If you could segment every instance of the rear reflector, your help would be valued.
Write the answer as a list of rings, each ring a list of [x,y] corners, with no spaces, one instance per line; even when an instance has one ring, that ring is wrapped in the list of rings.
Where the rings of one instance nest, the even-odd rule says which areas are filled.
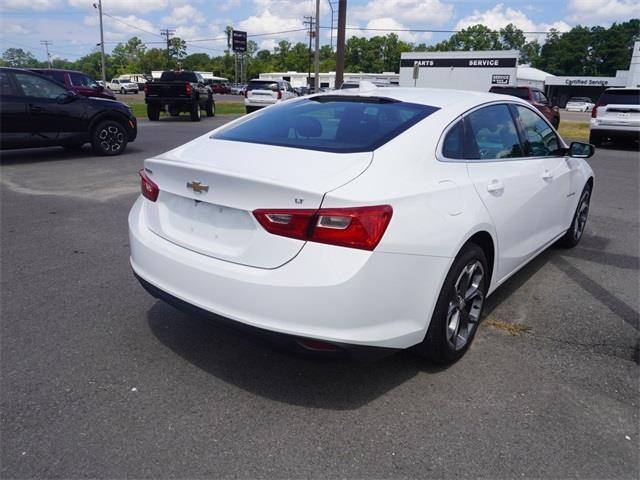
[[[598,102],[592,109],[591,114],[591,118],[597,118],[597,113],[598,107],[603,106],[607,106],[605,105],[607,104]]]
[[[270,233],[296,239],[373,251],[380,241],[392,217],[392,207],[388,205],[377,206],[312,210],[308,209],[281,209],[275,210],[265,209],[255,210],[253,214],[261,225]]]
[[[139,173],[141,180],[141,192],[144,197],[153,202],[157,200],[159,193],[159,188],[147,175],[144,169],[140,169]]]

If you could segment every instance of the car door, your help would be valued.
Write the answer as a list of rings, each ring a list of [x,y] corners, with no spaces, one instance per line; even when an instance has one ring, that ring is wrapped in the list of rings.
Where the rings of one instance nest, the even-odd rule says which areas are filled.
[[[541,205],[540,230],[540,242],[546,243],[552,240],[567,229],[572,219],[573,208],[571,206],[575,203],[568,199],[577,194],[577,161],[568,157],[564,144],[546,120],[536,111],[524,105],[512,105],[523,140],[524,152],[528,159],[540,163],[541,167],[540,177],[544,182],[544,188],[540,197]]]
[[[0,143],[3,148],[15,148],[28,146],[30,135],[29,117],[26,100],[19,92],[9,71],[0,71],[0,126]]]
[[[508,104],[503,103],[482,107],[471,112],[464,119],[466,141],[465,148],[465,155],[468,173],[481,200],[492,218],[497,236],[498,258],[497,267],[498,281],[502,280],[527,261],[538,251],[543,242],[539,233],[540,216],[544,208],[547,183],[541,177],[546,159],[526,158],[516,124]]]
[[[44,77],[26,72],[15,72],[14,77],[17,85],[25,98],[29,115],[30,131],[31,135],[30,140],[32,146],[58,144],[61,139],[70,138],[80,135],[87,130],[85,110],[83,98],[78,96],[68,103],[63,98],[68,91],[57,83]]]

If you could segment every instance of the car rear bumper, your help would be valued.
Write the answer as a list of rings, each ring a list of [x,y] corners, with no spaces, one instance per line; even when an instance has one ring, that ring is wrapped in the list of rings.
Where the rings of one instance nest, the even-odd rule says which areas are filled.
[[[615,135],[616,137],[627,138],[634,138],[638,139],[640,136],[640,126],[612,125],[603,125],[601,124],[595,125],[591,122],[590,133],[592,135],[610,136]]]
[[[280,102],[281,100],[272,99],[268,100],[258,101],[251,99],[245,98],[244,103],[246,107],[251,107],[258,108],[270,106]]]
[[[145,199],[139,198],[132,209],[129,218],[131,265],[135,274],[158,291],[196,308],[256,328],[290,336],[321,340],[339,345],[366,346],[396,349],[407,348],[422,341],[443,279],[451,261],[447,258],[370,252],[309,242],[294,259],[277,269],[260,269],[219,260],[180,247],[156,235],[147,228],[143,211]]]

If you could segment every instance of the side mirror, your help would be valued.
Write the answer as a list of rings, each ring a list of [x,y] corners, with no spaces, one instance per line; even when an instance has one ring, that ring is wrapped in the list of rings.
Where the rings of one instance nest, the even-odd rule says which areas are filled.
[[[577,158],[589,158],[593,156],[595,152],[595,147],[590,144],[582,142],[571,142],[568,153],[570,157]]]
[[[66,91],[58,96],[56,99],[57,103],[62,104],[66,104],[70,103],[74,101],[78,98],[78,95],[73,91]]]

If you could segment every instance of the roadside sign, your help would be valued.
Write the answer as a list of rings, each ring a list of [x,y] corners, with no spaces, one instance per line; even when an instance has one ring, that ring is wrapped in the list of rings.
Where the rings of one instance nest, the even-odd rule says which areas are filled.
[[[232,35],[232,50],[238,52],[245,52],[247,49],[247,32],[243,31],[239,31],[233,30]]]

